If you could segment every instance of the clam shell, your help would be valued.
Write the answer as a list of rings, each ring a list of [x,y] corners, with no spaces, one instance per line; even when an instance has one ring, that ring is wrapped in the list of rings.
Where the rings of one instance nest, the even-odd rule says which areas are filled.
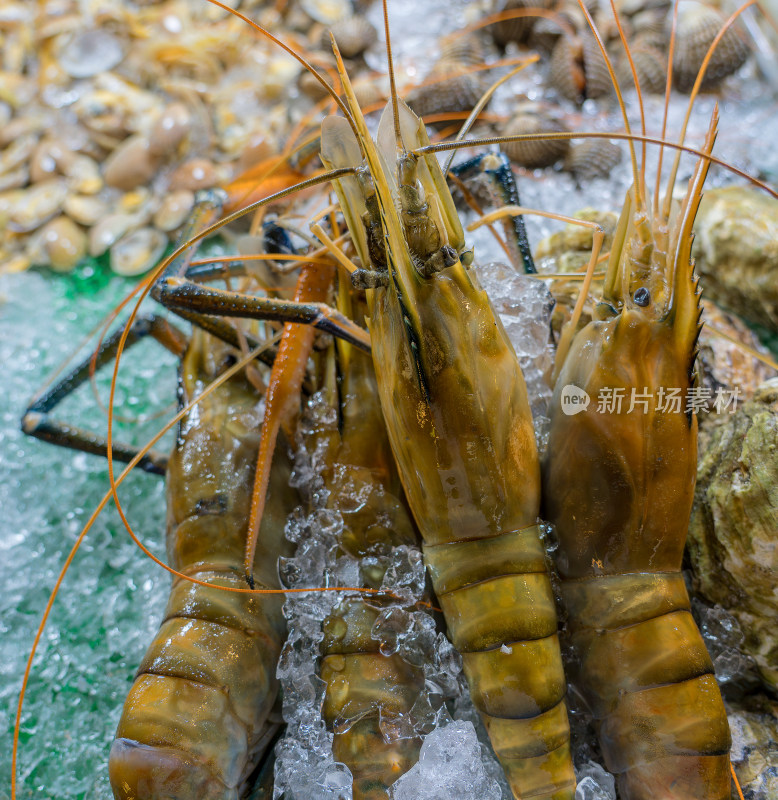
[[[450,62],[438,62],[434,70],[427,79],[436,82],[410,90],[404,99],[413,111],[423,118],[439,113],[471,111],[483,94],[484,86],[481,78],[478,73],[456,74],[462,68]],[[436,81],[436,76],[443,79]]]
[[[84,231],[67,216],[59,216],[48,223],[42,228],[39,234],[48,258],[48,264],[55,270],[61,272],[71,271],[85,256],[87,245],[87,237]]]
[[[189,190],[180,190],[169,194],[164,199],[154,215],[153,220],[155,227],[164,231],[173,231],[182,225],[190,213],[194,205],[194,193]]]
[[[521,166],[532,169],[551,166],[566,155],[570,147],[569,140],[549,140],[539,139],[510,142],[503,145],[503,149],[510,159]],[[546,115],[540,111],[527,110],[520,110],[507,124],[503,130],[504,136],[545,132],[563,132],[568,130],[562,123]]]
[[[22,197],[18,200],[9,216],[8,229],[18,233],[28,232],[38,228],[54,216],[59,213],[68,194],[67,186],[64,180],[54,179],[37,184],[25,190]]]
[[[51,178],[61,174],[64,168],[73,158],[74,153],[55,137],[44,137],[37,145],[30,159],[30,178],[32,182],[37,183]]]
[[[640,84],[641,91],[656,94],[662,94],[666,91],[667,73],[666,69],[667,58],[664,53],[647,43],[641,37],[630,49]],[[633,77],[628,60],[625,57],[619,60],[617,67],[617,75],[622,87],[633,86]]]
[[[484,63],[485,54],[484,49],[479,39],[472,35],[449,37],[444,38],[441,42],[441,54],[438,61],[458,64],[463,67],[476,65]]]
[[[196,191],[200,189],[213,188],[220,180],[220,173],[212,162],[203,158],[193,158],[180,165],[171,176],[170,187],[172,191],[183,190]]]
[[[562,36],[557,43],[553,50],[549,67],[549,76],[551,84],[561,95],[572,101],[581,103],[585,100],[604,96],[612,93],[612,82],[603,56],[595,39],[588,33],[576,37]]]
[[[63,204],[63,210],[70,218],[81,225],[90,226],[94,225],[103,217],[107,214],[108,207],[104,200],[96,196],[92,195],[70,194],[65,200]]]
[[[183,103],[173,103],[165,108],[152,127],[149,138],[149,148],[151,153],[156,156],[166,156],[174,152],[177,147],[188,134],[191,126],[191,114]]]
[[[27,162],[35,149],[38,141],[38,136],[32,132],[12,141],[5,147],[0,155],[0,174],[4,174],[12,171]]]
[[[120,63],[124,56],[123,48],[119,39],[105,30],[99,29],[79,32],[73,36],[63,50],[59,57],[60,64],[71,78],[87,78],[112,69]]]
[[[67,165],[63,171],[68,180],[69,186],[72,191],[84,194],[95,194],[103,188],[104,183],[98,163],[88,155],[77,154]]]
[[[151,151],[149,140],[146,136],[138,134],[128,138],[109,155],[103,166],[103,176],[107,185],[126,191],[149,182],[157,169],[158,161]]]
[[[27,165],[22,165],[17,168],[4,174],[0,174],[0,192],[23,187],[27,185],[29,181],[29,169]]]
[[[369,76],[359,77],[353,82],[353,89],[358,102],[362,109],[385,102],[387,94],[382,88],[378,80]]]
[[[622,151],[619,146],[605,139],[589,139],[571,148],[565,160],[564,168],[573,174],[578,181],[585,181],[597,178],[608,178],[611,171],[622,159]]]
[[[131,214],[119,213],[106,216],[91,228],[89,232],[89,253],[93,256],[102,255],[107,249],[111,247],[129,231],[139,223],[136,215]]]
[[[708,49],[724,23],[725,19],[718,11],[693,0],[682,0],[679,6],[676,46],[673,61],[673,71],[674,85],[679,91],[687,92],[691,90]],[[701,89],[711,89],[718,85],[723,79],[737,71],[746,60],[750,52],[747,42],[736,28],[730,27],[723,36],[712,56],[701,84]]]
[[[525,16],[504,20],[489,26],[489,31],[498,47],[504,47],[510,42],[525,43],[529,38],[537,17],[529,16]],[[504,11],[535,7],[550,8],[552,4],[550,0],[498,0],[491,8],[490,15]]]
[[[340,19],[352,15],[353,9],[350,0],[300,0],[299,6],[313,19],[324,24],[331,24]]]
[[[360,55],[377,41],[377,32],[374,26],[362,16],[354,15],[333,22],[330,28],[322,36],[322,48],[326,51],[330,50],[329,32],[333,35],[342,55],[347,58],[354,58]]]
[[[167,237],[162,233],[152,228],[146,227],[130,233],[110,248],[110,268],[119,275],[132,276],[143,274],[154,266],[159,260],[164,252],[168,242]]]

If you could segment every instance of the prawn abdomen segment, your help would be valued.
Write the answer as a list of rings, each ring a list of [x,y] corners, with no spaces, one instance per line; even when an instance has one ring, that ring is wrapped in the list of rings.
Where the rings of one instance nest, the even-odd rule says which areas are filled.
[[[108,764],[112,788],[116,798],[239,800],[245,783],[278,726],[270,716],[277,694],[276,666],[285,632],[281,594],[252,595],[218,588],[246,590],[241,570],[251,489],[251,470],[257,453],[256,412],[258,398],[245,377],[234,376],[203,399],[183,419],[179,439],[168,465],[168,555],[175,568],[209,587],[178,578],[173,583],[164,622],[146,654],[124,706]],[[268,505],[254,567],[265,587],[279,588],[275,565],[279,555],[288,554],[290,546],[283,538],[283,524],[293,496],[288,486],[290,468],[284,453],[280,451],[271,478]],[[197,329],[182,364],[182,399],[192,399],[230,362],[227,348]]]
[[[564,700],[566,684],[562,667],[554,597],[546,566],[544,548],[537,525],[484,538],[424,547],[425,557],[455,647],[460,650],[473,701],[483,718],[516,797],[568,798],[574,796],[575,780],[570,759],[568,722]]]
[[[645,573],[599,576],[562,583],[562,596],[571,613],[571,640],[576,656],[577,673],[573,676],[595,719],[607,767],[618,776],[621,789],[632,800],[688,798],[722,800],[729,796],[728,763],[730,736],[726,715],[709,656],[690,611],[688,595],[680,573]]]

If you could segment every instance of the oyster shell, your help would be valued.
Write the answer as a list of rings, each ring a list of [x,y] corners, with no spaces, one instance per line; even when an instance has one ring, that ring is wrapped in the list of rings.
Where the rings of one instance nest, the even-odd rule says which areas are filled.
[[[778,201],[754,189],[738,187],[710,189],[704,195],[696,218],[693,254],[706,294],[723,307],[731,309],[744,319],[778,333]]]
[[[719,604],[736,618],[745,636],[744,651],[753,657],[764,685],[774,691],[778,688],[778,596],[775,577],[778,572],[778,547],[775,540],[778,527],[778,378],[761,384],[753,397],[712,430],[709,444],[699,463],[687,547],[692,567],[695,589],[708,601]]]

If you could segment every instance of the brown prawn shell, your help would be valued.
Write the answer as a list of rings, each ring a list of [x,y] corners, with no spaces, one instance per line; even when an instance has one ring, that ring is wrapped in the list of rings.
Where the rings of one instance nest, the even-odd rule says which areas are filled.
[[[610,172],[622,159],[622,151],[619,146],[605,139],[589,139],[571,148],[565,160],[564,168],[571,173],[579,181],[585,181],[597,178],[605,178],[609,176]]]
[[[693,86],[707,51],[724,23],[725,18],[717,11],[693,0],[685,0],[680,4],[677,28],[677,40],[673,61],[674,87],[683,92],[689,92]],[[746,60],[750,52],[747,42],[737,29],[730,27],[724,34],[712,55],[701,84],[703,90],[715,88],[722,80],[737,71]]]
[[[331,49],[329,34],[331,32],[342,55],[347,58],[354,58],[359,56],[377,41],[377,32],[374,26],[366,19],[358,14],[335,21],[322,35],[322,46],[327,52]]]
[[[511,160],[521,166],[531,169],[549,167],[566,156],[570,148],[569,140],[561,139],[556,140],[538,139],[509,142],[504,144],[503,149]],[[559,121],[548,116],[539,109],[528,107],[520,108],[502,130],[505,136],[549,132],[567,132],[569,129]]]
[[[563,96],[572,101],[580,103],[587,99],[602,97],[612,92],[612,84],[605,61],[595,39],[591,35],[584,34],[576,37],[564,36],[559,39],[552,53],[549,69],[549,76],[552,86]]]

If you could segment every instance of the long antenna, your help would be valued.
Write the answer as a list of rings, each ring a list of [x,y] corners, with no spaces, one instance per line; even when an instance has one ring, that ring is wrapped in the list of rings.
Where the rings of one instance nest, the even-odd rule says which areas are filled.
[[[619,83],[615,74],[611,60],[608,54],[599,31],[583,0],[578,0],[578,4],[585,17],[592,34],[595,39],[604,59],[613,87],[615,91],[627,134],[631,135],[631,127]],[[637,159],[633,139],[628,139],[633,175],[633,180],[637,190],[640,191],[640,176],[637,164]],[[640,196],[641,207],[644,199]]]
[[[710,45],[700,67],[691,92],[679,139],[679,144],[683,144],[686,134],[694,103],[698,94],[709,63],[716,48],[727,31],[741,14],[749,7],[756,4],[757,0],[748,0],[727,18]],[[663,213],[666,219],[669,215],[672,198],[672,188],[675,182],[680,161],[680,151],[676,151],[664,200]]]
[[[631,72],[635,86],[640,110],[641,134],[646,136],[645,112],[643,98],[638,74],[628,42],[615,4],[615,0],[609,0],[617,27],[630,67]],[[640,175],[641,183],[639,190],[641,196],[645,196],[646,149],[646,141],[641,142],[641,160]]]
[[[390,88],[393,116],[395,137],[398,150],[404,150],[401,133],[396,85],[392,54],[390,31],[388,16],[388,11],[387,0],[382,0],[386,43]]]

